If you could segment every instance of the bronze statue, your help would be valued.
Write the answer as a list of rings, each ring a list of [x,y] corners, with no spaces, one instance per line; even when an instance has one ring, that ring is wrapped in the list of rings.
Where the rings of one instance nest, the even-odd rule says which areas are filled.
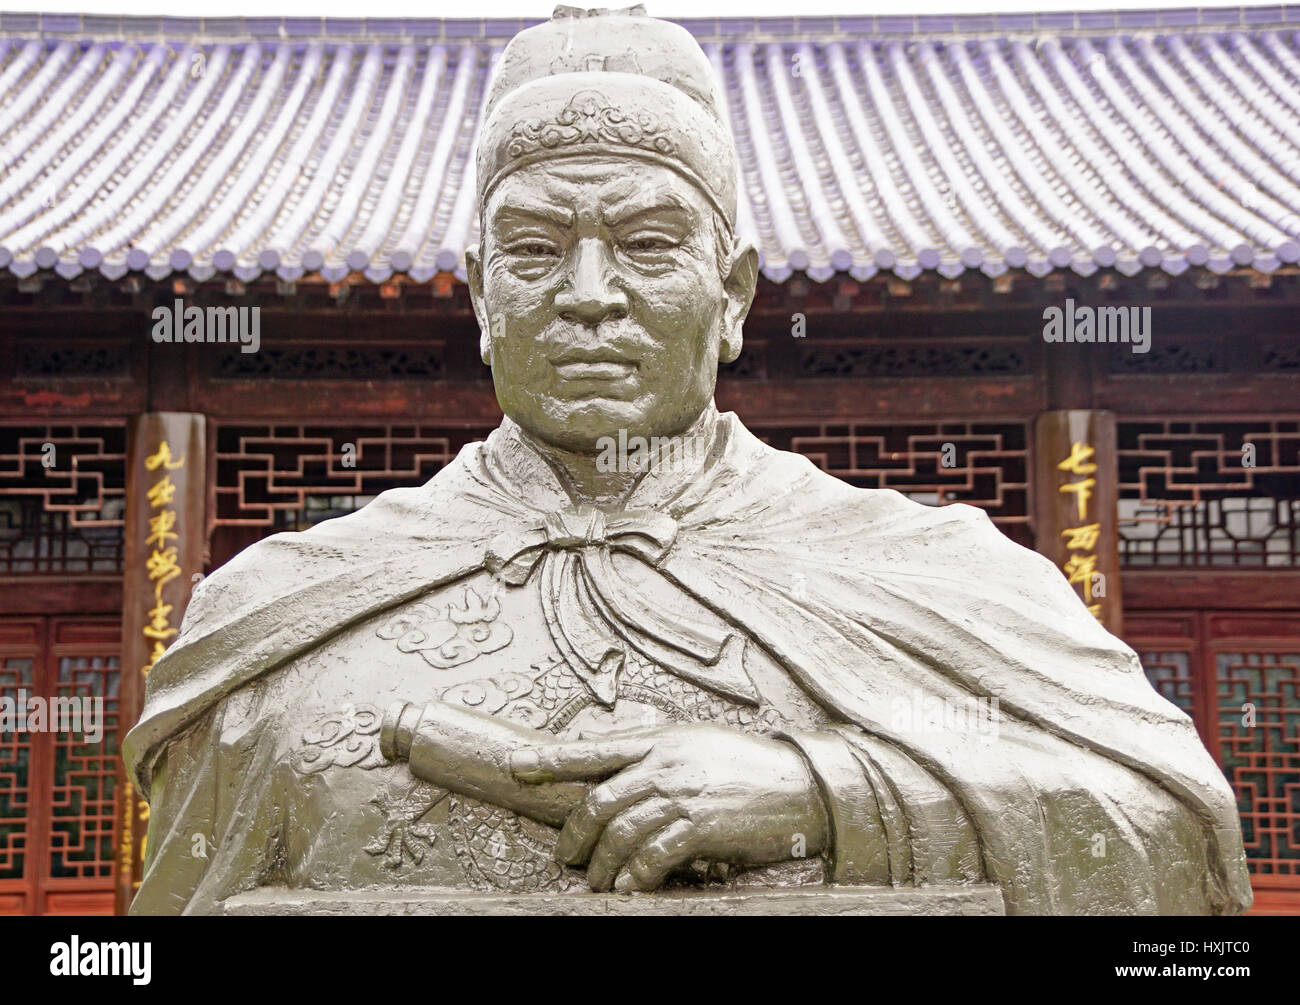
[[[757,252],[735,236],[737,160],[710,64],[686,30],[642,14],[561,10],[508,45],[493,81],[477,161],[482,243],[467,267],[483,348],[506,419],[423,486],[390,491],[354,514],[253,545],[196,588],[179,638],[150,673],[146,708],[125,752],[152,805],[146,869],[135,912],[217,912],[230,895],[260,887],[349,891],[401,886],[539,892],[997,883],[1009,913],[1237,913],[1251,901],[1234,796],[1186,716],[1151,688],[1134,653],[1097,623],[1050,561],[1007,540],[979,509],[921,506],[892,491],[858,490],[761,441],[712,403],[718,363],[736,359],[757,276]]]

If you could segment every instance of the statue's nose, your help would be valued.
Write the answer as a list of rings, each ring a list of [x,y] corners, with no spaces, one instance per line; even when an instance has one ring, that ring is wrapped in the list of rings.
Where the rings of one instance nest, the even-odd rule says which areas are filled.
[[[594,327],[604,321],[624,318],[628,312],[628,302],[625,293],[615,284],[613,264],[603,241],[595,238],[587,238],[578,242],[569,269],[568,280],[555,297],[555,306],[559,316],[567,320]]]

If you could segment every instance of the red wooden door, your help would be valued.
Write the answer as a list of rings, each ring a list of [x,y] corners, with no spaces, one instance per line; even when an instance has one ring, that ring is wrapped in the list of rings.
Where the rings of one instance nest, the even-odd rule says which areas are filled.
[[[20,699],[41,698],[51,710],[57,698],[91,699],[80,708],[89,712],[100,698],[100,719],[78,722],[75,729],[59,729],[47,718],[44,728],[6,729],[0,733],[0,914],[96,914],[112,912],[114,793],[118,760],[117,705],[119,670],[120,623],[114,618],[58,617],[0,617],[0,695],[18,704]]]
[[[1126,612],[1126,636],[1140,654],[1149,677],[1160,692],[1192,716],[1204,742],[1223,769],[1237,795],[1248,861],[1260,911],[1300,909],[1300,613],[1195,610],[1191,611]]]

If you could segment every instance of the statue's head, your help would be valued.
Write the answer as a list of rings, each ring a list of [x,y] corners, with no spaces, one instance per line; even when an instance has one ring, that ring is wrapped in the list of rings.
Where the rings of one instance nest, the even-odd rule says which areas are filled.
[[[629,436],[673,435],[689,427],[713,397],[718,364],[736,359],[757,276],[757,252],[736,240],[736,154],[711,67],[696,41],[680,26],[646,17],[641,7],[617,13],[557,9],[553,20],[518,34],[505,49],[493,78],[477,155],[481,243],[467,255],[469,285],[480,329],[483,361],[491,366],[496,392],[503,411],[535,437],[572,451],[595,452],[597,439],[626,428]]]

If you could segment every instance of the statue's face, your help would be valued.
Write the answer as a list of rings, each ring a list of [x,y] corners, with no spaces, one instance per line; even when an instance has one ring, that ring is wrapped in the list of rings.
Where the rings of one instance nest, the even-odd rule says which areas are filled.
[[[484,208],[482,253],[469,255],[469,283],[498,400],[505,413],[534,436],[568,450],[595,453],[597,440],[626,428],[628,436],[674,435],[687,429],[713,397],[718,361],[732,361],[740,351],[742,324],[756,281],[756,255],[751,248],[733,255],[730,239],[719,234],[713,208],[695,186],[669,168],[630,159],[591,157],[547,161],[512,173],[494,190]]]

